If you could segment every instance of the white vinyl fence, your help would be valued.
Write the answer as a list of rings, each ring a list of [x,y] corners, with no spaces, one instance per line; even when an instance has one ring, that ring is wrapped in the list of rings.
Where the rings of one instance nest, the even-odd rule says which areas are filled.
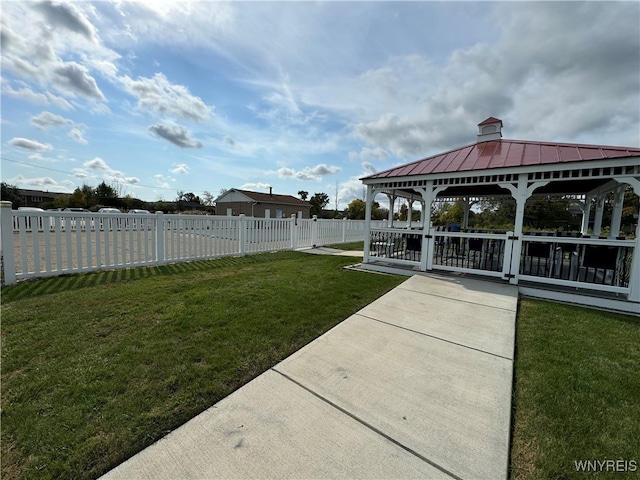
[[[261,219],[242,216],[236,217],[224,216],[157,214],[107,214],[48,211],[11,210],[10,202],[2,202],[1,215],[1,242],[4,283],[10,285],[22,279],[110,269],[127,268],[243,255],[254,253],[318,246],[364,240],[364,221],[345,220],[299,219],[294,217],[287,219]]]

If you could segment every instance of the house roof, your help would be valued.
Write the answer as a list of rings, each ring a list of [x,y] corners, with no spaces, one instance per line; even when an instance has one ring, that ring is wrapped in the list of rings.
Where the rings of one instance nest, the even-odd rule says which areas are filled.
[[[309,203],[300,199],[290,195],[274,194],[259,192],[237,189],[231,189],[216,200],[216,203],[223,203],[230,200],[225,200],[224,197],[227,196],[233,192],[237,192],[242,194],[248,198],[247,201],[251,201],[261,203],[292,205],[303,207],[310,207]],[[237,201],[236,199],[231,201]]]
[[[17,189],[17,193],[22,196],[37,196],[49,198],[53,198],[65,195],[69,195],[69,193],[59,192],[53,192],[37,190],[23,189]]]
[[[361,178],[363,180],[470,171],[527,166],[545,165],[640,156],[640,148],[559,143],[524,141],[499,139],[469,145],[380,172]],[[480,124],[493,123],[500,120],[491,117]]]

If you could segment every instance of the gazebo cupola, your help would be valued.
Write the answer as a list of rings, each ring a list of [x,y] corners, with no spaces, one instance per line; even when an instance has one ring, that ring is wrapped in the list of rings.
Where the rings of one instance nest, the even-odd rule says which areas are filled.
[[[478,128],[477,143],[488,141],[495,140],[500,140],[502,136],[501,130],[503,126],[502,120],[492,117],[490,117],[478,124]]]

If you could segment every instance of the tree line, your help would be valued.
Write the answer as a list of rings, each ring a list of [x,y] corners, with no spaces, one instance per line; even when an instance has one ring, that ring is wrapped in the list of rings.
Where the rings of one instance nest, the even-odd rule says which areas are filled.
[[[53,201],[44,203],[39,206],[44,209],[84,208],[94,212],[103,207],[113,207],[125,211],[133,209],[146,209],[152,211],[162,211],[168,213],[189,210],[196,210],[208,213],[215,213],[214,201],[215,197],[208,192],[204,192],[202,199],[198,196],[190,192],[179,191],[175,201],[165,201],[147,202],[129,195],[120,196],[117,189],[103,181],[95,187],[85,184],[81,187],[77,187],[71,194],[57,196]],[[24,205],[24,201],[17,187],[1,182],[1,199],[12,203],[12,208],[16,209]]]

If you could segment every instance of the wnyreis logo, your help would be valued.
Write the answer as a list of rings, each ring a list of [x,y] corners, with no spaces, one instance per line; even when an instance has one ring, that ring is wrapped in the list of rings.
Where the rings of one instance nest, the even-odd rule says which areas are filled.
[[[579,472],[634,472],[638,471],[638,462],[635,460],[628,460],[620,459],[616,460],[608,459],[603,460],[574,460],[575,470]]]

